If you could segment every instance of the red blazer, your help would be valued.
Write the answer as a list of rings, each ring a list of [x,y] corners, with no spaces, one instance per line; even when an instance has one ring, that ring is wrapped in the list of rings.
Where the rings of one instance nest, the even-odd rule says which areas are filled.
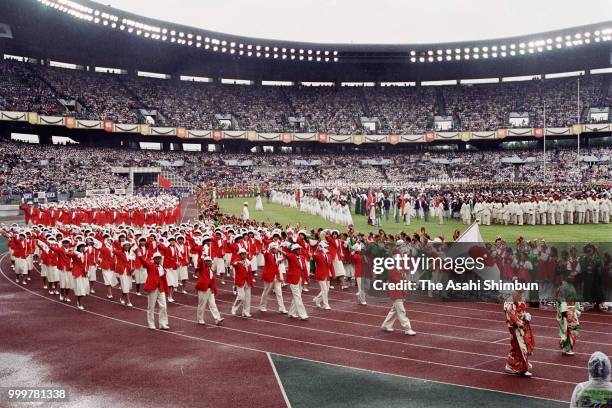
[[[169,269],[177,269],[178,265],[178,252],[176,247],[167,247],[163,245],[158,245],[158,251],[162,254],[163,258],[163,264],[164,268]]]
[[[361,278],[362,276],[362,261],[361,254],[359,253],[355,253],[351,255],[350,256],[350,260],[353,265],[354,265],[354,274],[355,278]],[[367,279],[370,276],[366,276]]]
[[[122,275],[125,274],[131,276],[133,268],[133,264],[134,262],[127,259],[128,254],[122,251],[115,250],[113,253],[115,256],[115,272]]]
[[[100,268],[104,270],[114,270],[114,259],[112,255],[112,253],[110,249],[104,245],[100,248]]]
[[[276,260],[275,255],[270,252],[264,252],[264,258],[265,262],[262,273],[262,280],[265,282],[273,282],[275,279],[280,282],[281,278],[278,265]]]
[[[198,275],[199,273],[198,279],[195,285],[196,290],[201,291],[206,291],[210,288],[212,293],[216,295],[217,293],[217,289],[214,274],[206,265],[202,257],[200,259],[197,266]]]
[[[254,284],[253,279],[253,274],[250,266],[245,266],[244,262],[240,261],[236,262],[233,264],[235,272],[234,280],[236,287],[242,287],[246,284],[252,288]]]
[[[26,259],[27,255],[27,242],[24,238],[24,240],[20,240],[17,236],[13,236],[9,242],[9,246],[13,251],[13,255],[15,258]]]
[[[147,269],[147,278],[144,285],[144,291],[152,292],[158,289],[162,292],[169,294],[169,289],[166,278],[166,273],[162,276],[159,275],[159,270],[158,265],[144,257],[140,256],[139,258],[142,263]]]
[[[66,271],[70,270],[71,263],[71,259],[68,255],[66,251],[63,247],[64,246],[56,245],[55,246],[51,246],[51,248],[57,255],[58,263],[57,261],[57,266],[59,270],[63,270]]]
[[[316,251],[313,256],[315,263],[316,268],[315,271],[315,279],[318,281],[324,281],[328,280],[334,276],[330,265],[332,261],[328,254],[326,260],[325,254],[321,251]]]
[[[291,252],[286,255],[288,263],[288,266],[286,276],[286,283],[295,285],[299,283],[301,278],[304,282],[308,282],[308,274],[303,260],[301,257],[297,257],[294,253]]]
[[[82,253],[82,260],[77,253],[71,253],[67,255],[69,255],[72,260],[72,274],[74,278],[82,277],[86,276],[87,263],[86,262],[86,255]]]

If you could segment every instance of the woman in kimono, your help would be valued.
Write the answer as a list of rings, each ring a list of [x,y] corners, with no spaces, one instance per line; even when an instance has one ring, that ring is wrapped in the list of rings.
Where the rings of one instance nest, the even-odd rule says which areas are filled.
[[[526,310],[527,306],[522,299],[522,294],[515,290],[512,294],[512,302],[504,302],[504,309],[506,316],[506,320],[510,334],[510,350],[506,359],[505,371],[511,374],[529,377],[533,376],[530,371],[531,365],[528,360],[534,349],[535,343],[532,331],[530,325],[531,315]]]
[[[576,339],[579,334],[579,328],[580,304],[576,300],[577,296],[576,291],[572,284],[563,280],[558,290],[558,296],[556,308],[556,317],[559,323],[560,346],[562,350],[563,355],[571,356],[575,354],[574,350]]]

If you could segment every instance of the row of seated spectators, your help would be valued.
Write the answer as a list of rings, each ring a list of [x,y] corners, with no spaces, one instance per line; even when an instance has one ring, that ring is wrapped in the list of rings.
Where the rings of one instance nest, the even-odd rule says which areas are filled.
[[[379,134],[419,134],[433,127],[434,114],[453,116],[456,130],[491,130],[509,126],[509,112],[528,112],[531,126],[544,127],[544,105],[546,105],[546,127],[566,126],[576,123],[578,112],[577,103],[578,83],[576,78],[565,78],[505,83],[434,87],[317,87],[297,86],[285,87],[226,85],[97,73],[9,61],[2,61],[0,67],[0,109],[38,112],[45,114],[63,114],[64,108],[57,102],[59,98],[78,101],[77,109],[72,114],[85,119],[109,119],[123,123],[143,122],[145,118],[137,109],[157,110],[156,124],[163,126],[185,127],[195,129],[211,129],[221,127],[215,114],[234,115],[236,129],[269,132],[297,130],[289,121],[291,116],[305,119],[302,131],[338,134],[357,134],[365,132],[360,120],[362,116],[379,118],[380,123]],[[581,112],[590,107],[611,106],[610,75],[594,75],[581,78],[580,96]]]
[[[605,160],[596,164],[576,163],[576,150],[552,150],[547,153],[545,178],[541,151],[517,150],[370,154],[360,153],[332,154],[241,154],[175,151],[165,152],[161,151],[30,144],[4,140],[0,145],[0,193],[5,194],[16,194],[29,191],[51,191],[66,192],[97,188],[126,188],[130,182],[124,177],[112,174],[111,167],[158,167],[169,162],[177,165],[170,170],[195,185],[202,184],[220,186],[275,185],[333,183],[339,186],[366,182],[375,185],[387,183],[426,182],[431,179],[465,179],[475,182],[504,182],[515,181],[535,183],[560,184],[603,182],[612,181],[612,147],[585,148],[581,153]],[[523,160],[536,159],[518,167],[501,163],[501,159],[516,156]],[[294,160],[320,160],[320,166],[297,166]],[[374,166],[361,164],[364,159],[389,160],[388,164]],[[241,167],[227,165],[226,160],[252,161],[252,165]],[[445,159],[452,164],[440,164],[440,159]]]

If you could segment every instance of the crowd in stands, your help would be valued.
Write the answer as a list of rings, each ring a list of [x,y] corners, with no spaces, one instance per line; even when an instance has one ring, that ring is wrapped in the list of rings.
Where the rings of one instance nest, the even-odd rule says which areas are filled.
[[[266,132],[298,131],[337,134],[420,134],[434,128],[434,114],[453,117],[453,131],[479,131],[510,127],[509,116],[511,112],[526,112],[525,125],[529,127],[557,127],[573,125],[578,119],[578,80],[574,77],[489,84],[458,85],[437,87],[343,87],[233,85],[138,77],[58,68],[12,61],[1,61],[0,69],[0,110],[33,111],[47,115],[68,114],[85,119],[110,119],[122,123],[145,123],[148,119],[139,109],[155,111],[149,118],[156,125],[208,130],[226,128],[215,115],[232,115],[230,129]],[[580,122],[588,122],[587,112],[589,107],[611,107],[610,75],[592,75],[580,78]],[[380,125],[375,131],[364,129],[361,117],[376,117]],[[57,101],[61,98],[77,102],[75,109],[66,109]],[[303,119],[299,127],[290,117]]]
[[[551,185],[564,185],[580,183],[610,182],[612,178],[611,149],[607,147],[583,148],[581,154],[603,159],[595,163],[575,162],[576,150],[551,150],[547,153],[546,174],[543,170],[542,152],[531,150],[513,150],[400,153],[374,154],[358,153],[316,155],[255,153],[246,154],[122,149],[29,144],[5,141],[0,143],[0,191],[4,194],[43,191],[69,192],[100,188],[126,188],[130,184],[128,178],[111,173],[111,167],[161,167],[170,163],[179,165],[172,166],[170,171],[194,185],[204,184],[212,187],[314,185],[325,183],[343,186],[364,183],[371,185],[397,185],[409,183],[429,183],[456,184],[456,179],[466,183],[544,183]],[[502,159],[515,156],[526,162],[518,166],[501,163]],[[229,165],[230,160],[241,163],[248,160],[252,163],[247,166]],[[381,165],[363,164],[362,160],[374,160]],[[310,160],[321,164],[305,166],[303,162]],[[155,194],[155,189],[142,191]]]

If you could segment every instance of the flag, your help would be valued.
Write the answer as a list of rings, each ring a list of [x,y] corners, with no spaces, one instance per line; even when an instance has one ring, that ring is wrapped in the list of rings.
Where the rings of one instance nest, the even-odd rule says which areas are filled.
[[[400,209],[400,215],[402,215],[404,214],[405,200],[405,196],[404,191],[403,189],[401,194]]]
[[[302,193],[301,188],[300,188],[296,190],[296,200],[297,204],[300,204],[301,197]]]
[[[473,258],[482,257],[484,261],[484,267],[476,272],[482,279],[491,280],[500,280],[500,271],[491,253],[487,248],[481,235],[478,222],[474,222],[463,233],[454,243],[469,243],[473,245],[468,250],[468,255]],[[456,254],[465,256],[467,254]]]
[[[374,198],[370,187],[368,190],[368,193],[366,205],[366,209],[368,212],[370,208],[374,203]]]
[[[158,185],[159,187],[168,188],[172,187],[172,184],[170,180],[164,177],[160,175],[158,175]]]

